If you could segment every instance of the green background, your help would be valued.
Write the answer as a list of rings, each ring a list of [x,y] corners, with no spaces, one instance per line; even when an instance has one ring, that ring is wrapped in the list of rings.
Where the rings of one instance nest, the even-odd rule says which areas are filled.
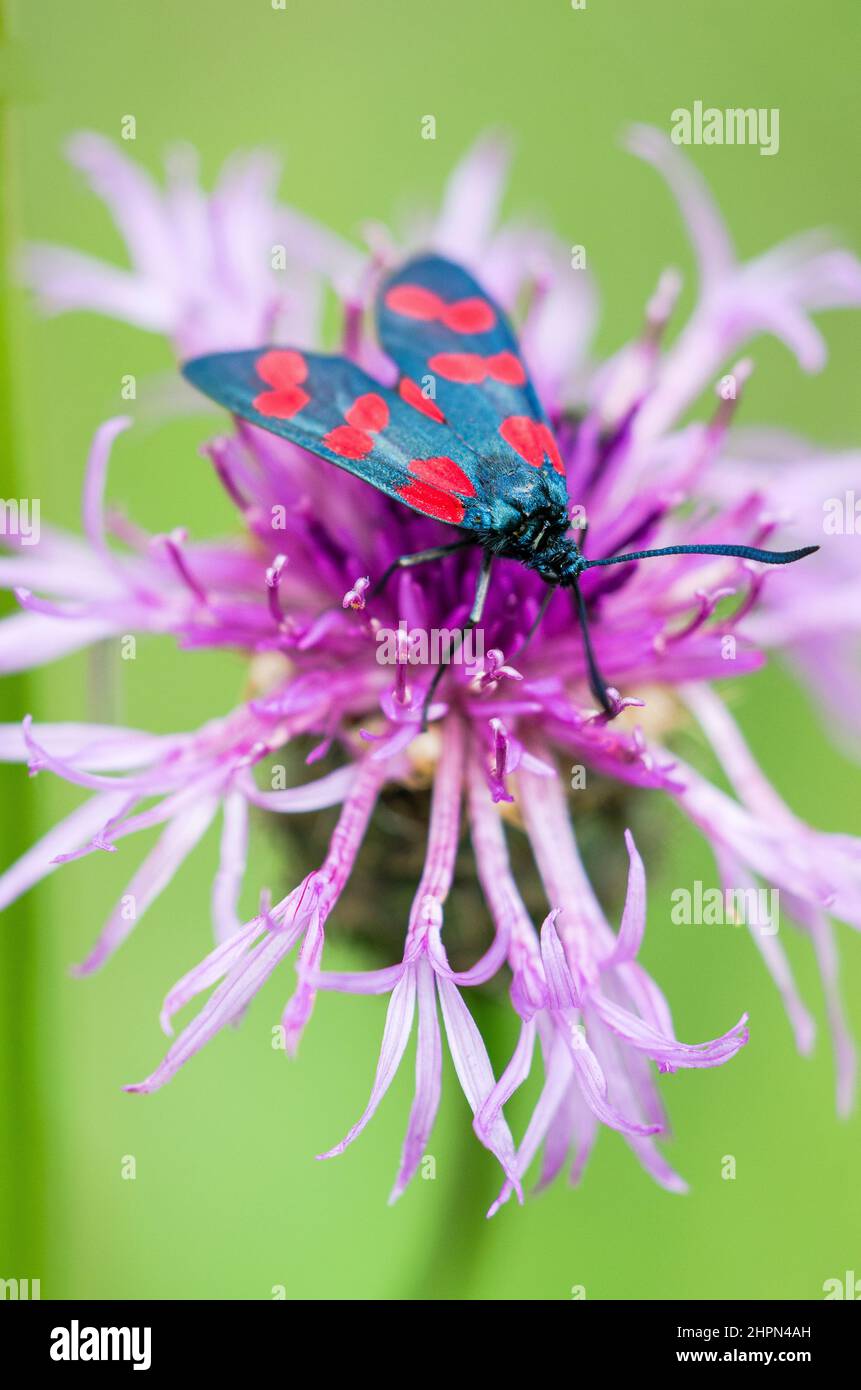
[[[322,997],[296,1065],[270,1049],[270,1030],[294,977],[289,964],[254,1003],[241,1027],[223,1034],[163,1092],[145,1099],[123,1095],[120,1085],[145,1075],[163,1053],[156,1012],[167,987],[207,949],[211,835],[108,968],[87,982],[69,978],[144,850],[142,842],[66,868],[6,915],[2,927],[2,1277],[41,1278],[43,1297],[267,1298],[281,1284],[289,1298],[567,1298],[577,1284],[592,1298],[821,1297],[823,1281],[861,1267],[858,1116],[841,1124],[834,1115],[832,1065],[824,1032],[811,1060],[798,1059],[775,992],[744,932],[669,926],[670,887],[713,875],[703,843],[653,799],[665,856],[650,874],[651,911],[644,960],[668,993],[683,1039],[712,1037],[749,1009],[753,1041],[728,1068],[662,1079],[676,1134],[669,1156],[693,1187],[686,1199],[657,1190],[615,1134],[603,1132],[580,1190],[555,1189],[486,1223],[483,1213],[499,1182],[494,1163],[471,1137],[468,1111],[449,1067],[433,1141],[436,1181],[417,1180],[395,1209],[385,1206],[410,1102],[410,1064],[362,1139],[341,1160],[319,1165],[312,1156],[338,1139],[366,1102],[386,1001]],[[629,120],[668,126],[673,107],[705,104],[781,108],[780,155],[717,146],[692,152],[712,183],[745,256],[813,224],[857,236],[857,2],[593,0],[577,12],[564,0],[373,0],[289,0],[283,13],[264,0],[24,0],[8,7],[4,80],[9,84],[4,215],[7,245],[38,236],[118,259],[122,250],[103,210],[62,163],[62,141],[80,127],[117,136],[123,114],[138,119],[133,155],[156,171],[166,145],[182,137],[199,147],[208,180],[231,150],[266,144],[285,154],[284,197],[347,234],[416,200],[435,200],[456,158],[488,126],[512,130],[519,152],[505,210],[545,215],[567,243],[584,243],[604,301],[599,346],[609,350],[634,331],[661,267],[692,264],[676,212],[659,178],[619,148]],[[40,496],[43,518],[77,528],[83,459],[95,425],[120,410],[119,377],[168,368],[168,347],[141,332],[83,314],[39,322],[23,295],[7,295],[2,494]],[[229,709],[243,683],[241,663],[225,655],[177,655],[168,639],[142,641],[136,663],[116,662],[114,697],[80,656],[5,686],[3,717],[72,718],[111,710],[129,724],[182,730]],[[766,770],[793,807],[823,829],[861,830],[857,770],[824,736],[808,699],[775,667],[737,688],[735,708]],[[132,431],[117,448],[111,493],[154,530],[187,523],[196,537],[227,529],[233,518],[195,451],[200,421]],[[804,379],[783,347],[762,340],[745,416],[807,432],[834,446],[858,440],[857,318],[835,314],[823,320],[833,357],[824,376]],[[77,799],[66,787],[7,769],[0,784],[4,864]],[[283,888],[289,876],[276,839],[258,829],[250,883]],[[790,936],[788,950],[820,1025],[824,1015],[810,949]],[[842,927],[845,992],[857,1025],[861,945]],[[488,1021],[497,1066],[511,1041]],[[419,139],[420,118],[437,116],[437,141]],[[720,1178],[725,1154],[737,1157],[736,1181]],[[137,1179],[121,1179],[123,1155],[135,1155]]]

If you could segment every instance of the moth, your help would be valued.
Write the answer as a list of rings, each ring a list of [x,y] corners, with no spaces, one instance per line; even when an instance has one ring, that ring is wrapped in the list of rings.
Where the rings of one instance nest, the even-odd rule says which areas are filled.
[[[469,544],[480,547],[482,559],[467,629],[481,622],[496,557],[514,559],[537,573],[549,587],[532,630],[537,626],[556,587],[570,589],[583,640],[591,691],[609,717],[617,710],[594,658],[586,604],[578,581],[585,570],[670,555],[711,554],[776,564],[792,563],[818,550],[817,545],[782,552],[734,544],[683,544],[588,559],[572,531],[564,465],[553,431],[524,365],[515,335],[503,311],[462,266],[432,254],[411,259],[382,282],[375,306],[381,346],[399,370],[397,386],[384,387],[348,358],[274,347],[206,355],[184,363],[183,373],[197,388],[236,415],[294,443],[358,477],[417,512],[447,524],[461,533],[451,543],[400,557],[377,582],[378,592],[396,569],[430,562]],[[423,703],[425,716],[444,669],[437,668]]]

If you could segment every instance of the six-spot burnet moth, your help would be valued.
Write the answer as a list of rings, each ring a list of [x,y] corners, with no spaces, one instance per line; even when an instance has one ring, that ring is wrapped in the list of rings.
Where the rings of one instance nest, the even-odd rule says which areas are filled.
[[[270,348],[205,355],[184,364],[184,373],[193,384],[236,415],[289,440],[357,476],[420,513],[459,528],[464,536],[454,543],[402,557],[379,579],[378,590],[397,568],[432,561],[464,545],[478,544],[484,553],[467,627],[480,623],[495,556],[516,559],[537,572],[549,586],[538,621],[555,587],[571,588],[584,642],[591,691],[609,716],[617,710],[595,660],[579,577],[586,569],[666,555],[711,554],[778,564],[792,563],[816,551],[817,545],[781,552],[730,544],[677,545],[589,559],[572,536],[564,467],[554,435],[520,357],[517,341],[505,315],[462,267],[436,256],[422,256],[406,263],[383,283],[376,303],[380,342],[401,373],[395,390],[382,386],[346,357]],[[424,717],[445,668],[439,666],[424,698]],[[432,398],[418,384],[430,376],[436,387]]]

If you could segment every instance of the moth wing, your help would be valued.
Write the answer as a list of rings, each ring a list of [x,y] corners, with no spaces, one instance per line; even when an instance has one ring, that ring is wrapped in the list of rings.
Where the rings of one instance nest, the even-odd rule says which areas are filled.
[[[264,348],[197,357],[183,365],[184,376],[197,388],[236,415],[298,445],[358,477],[421,514],[469,529],[483,529],[488,519],[479,495],[478,461],[473,451],[440,419],[431,402],[411,401],[383,386],[346,358],[278,348]]]
[[[399,389],[402,395],[428,394],[449,426],[480,458],[496,461],[501,482],[523,495],[530,493],[529,476],[540,470],[554,499],[567,503],[563,464],[555,438],[521,357],[517,339],[503,311],[464,268],[439,256],[427,255],[410,260],[385,280],[376,301],[380,343],[402,373]]]

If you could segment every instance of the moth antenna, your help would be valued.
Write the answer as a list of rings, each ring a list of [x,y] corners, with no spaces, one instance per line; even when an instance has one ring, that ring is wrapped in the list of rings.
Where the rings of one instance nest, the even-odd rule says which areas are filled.
[[[729,556],[772,564],[786,564],[796,562],[819,550],[820,546],[814,545],[787,551],[773,551],[745,545],[719,544],[682,544],[655,549],[638,551],[616,556],[586,560],[582,568],[601,567],[649,558],[685,554]]]

